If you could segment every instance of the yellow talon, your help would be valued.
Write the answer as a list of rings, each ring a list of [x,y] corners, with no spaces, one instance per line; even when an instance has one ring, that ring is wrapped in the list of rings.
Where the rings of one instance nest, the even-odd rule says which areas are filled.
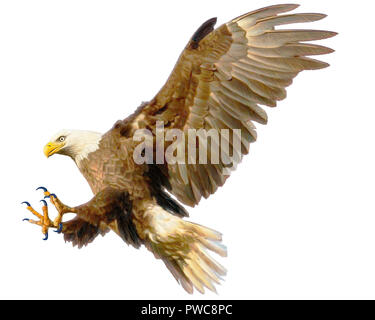
[[[51,227],[55,227],[53,223],[49,218],[48,213],[48,208],[47,204],[45,200],[41,200],[42,203],[43,201],[43,208],[42,206],[43,215],[37,212],[28,202],[23,202],[27,204],[27,210],[28,210],[39,219],[39,221],[28,219],[24,219],[24,221],[28,221],[29,223],[37,225],[42,227],[42,232],[45,236],[46,237],[42,240],[47,240],[48,238],[48,229]]]
[[[28,210],[39,219],[39,221],[28,219],[22,219],[30,223],[35,224],[42,227],[42,232],[45,236],[44,240],[48,240],[48,232],[49,228],[57,228],[56,233],[61,233],[63,229],[62,218],[65,211],[70,208],[61,203],[55,194],[51,193],[44,187],[40,187],[36,190],[43,190],[44,198],[49,198],[50,202],[57,208],[58,214],[54,221],[50,220],[48,213],[48,208],[46,200],[40,200],[43,204],[42,210],[43,214],[38,213],[27,201],[21,203],[27,204],[27,210]]]

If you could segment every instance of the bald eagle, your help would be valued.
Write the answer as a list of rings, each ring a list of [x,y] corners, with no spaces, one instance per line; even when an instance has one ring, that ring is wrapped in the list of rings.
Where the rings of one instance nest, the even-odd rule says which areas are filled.
[[[26,202],[28,210],[39,219],[27,221],[40,226],[47,240],[49,228],[55,228],[64,235],[65,240],[81,247],[93,241],[99,234],[103,235],[112,230],[127,243],[137,248],[143,245],[165,264],[177,281],[187,292],[192,293],[195,289],[202,293],[206,288],[215,291],[214,283],[219,283],[227,271],[209,255],[209,251],[226,257],[226,248],[221,242],[222,236],[219,232],[183,219],[189,215],[182,205],[193,206],[199,203],[202,197],[207,198],[226,182],[228,175],[225,169],[239,163],[257,137],[254,121],[266,125],[267,115],[260,105],[274,107],[278,101],[286,97],[286,89],[300,71],[325,68],[329,64],[307,57],[334,52],[329,48],[306,42],[332,37],[337,33],[325,31],[275,28],[280,25],[318,21],[326,15],[313,13],[283,14],[299,7],[290,3],[266,7],[243,15],[215,29],[216,18],[208,20],[195,32],[180,56],[167,82],[151,101],[142,104],[131,116],[119,121],[106,133],[72,130],[63,130],[53,136],[43,149],[47,157],[57,154],[69,156],[74,161],[92,189],[94,197],[85,204],[75,207],[66,206],[57,196],[43,187],[44,194],[58,210],[57,218],[53,221],[48,216],[47,203],[44,199],[43,212],[39,213]],[[133,154],[141,142],[134,139],[135,132],[145,129],[151,132],[152,142],[156,146],[156,122],[163,122],[165,129],[177,129],[185,135],[191,129],[226,131],[228,148],[222,148],[223,139],[219,140],[216,151],[209,153],[207,164],[188,160],[189,154],[184,155],[184,161],[171,162],[165,161],[137,162]],[[199,138],[193,140],[194,160],[198,160],[202,151],[214,150],[212,138],[204,145]],[[61,222],[65,213],[73,213],[77,216],[69,221]],[[163,151],[177,141],[164,139]],[[218,162],[212,161],[213,152],[222,154]],[[237,136],[240,142],[237,148],[233,141]],[[185,137],[176,144],[187,142]],[[230,165],[224,158],[233,159]]]

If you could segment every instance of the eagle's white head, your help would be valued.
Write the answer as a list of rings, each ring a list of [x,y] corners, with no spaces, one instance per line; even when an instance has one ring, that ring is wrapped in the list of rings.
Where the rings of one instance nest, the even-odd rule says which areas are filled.
[[[45,145],[44,149],[44,153],[48,158],[54,154],[60,154],[65,155],[71,157],[78,165],[81,160],[86,158],[92,152],[98,149],[102,134],[95,132],[79,130],[61,130],[52,137],[49,142]]]

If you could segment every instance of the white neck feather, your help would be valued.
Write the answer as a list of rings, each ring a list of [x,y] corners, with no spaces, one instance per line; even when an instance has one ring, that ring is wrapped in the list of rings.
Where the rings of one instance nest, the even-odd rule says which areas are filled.
[[[103,136],[99,133],[95,133],[91,132],[83,136],[79,143],[76,143],[74,149],[75,149],[75,153],[74,160],[77,164],[79,167],[79,164],[82,160],[87,158],[88,155],[92,152],[96,151],[99,147],[99,143],[102,137]]]
[[[68,148],[69,152],[69,155],[76,163],[79,167],[81,161],[87,158],[89,154],[95,151],[99,148],[99,143],[101,139],[102,134],[96,132],[84,131],[76,131],[67,137],[67,141],[69,144]]]

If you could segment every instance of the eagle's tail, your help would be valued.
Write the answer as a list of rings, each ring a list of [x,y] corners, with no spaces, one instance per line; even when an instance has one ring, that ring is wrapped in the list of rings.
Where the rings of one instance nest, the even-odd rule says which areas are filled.
[[[203,294],[205,287],[216,293],[214,283],[220,283],[221,277],[226,274],[225,268],[218,263],[209,255],[208,251],[212,251],[223,257],[227,254],[226,247],[221,243],[222,237],[220,233],[216,231],[194,223],[189,222],[169,213],[160,206],[154,205],[147,209],[142,219],[143,233],[145,244],[149,250],[153,252],[156,258],[162,259],[167,267],[176,279],[188,293],[193,293],[194,287]]]

